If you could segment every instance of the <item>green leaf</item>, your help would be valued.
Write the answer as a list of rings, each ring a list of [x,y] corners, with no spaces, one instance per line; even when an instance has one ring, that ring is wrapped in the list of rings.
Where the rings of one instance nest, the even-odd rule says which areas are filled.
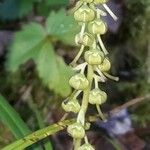
[[[32,133],[21,139],[3,148],[2,150],[22,150],[35,143],[51,135],[55,134],[55,133],[64,129],[69,125],[73,124],[76,121],[74,120],[65,120],[61,122],[59,122],[57,123],[44,128]]]
[[[4,98],[4,96],[3,98],[0,94],[0,119],[4,124],[8,126],[13,133],[16,138],[18,139],[30,133],[30,130],[29,129],[24,122],[20,117],[18,113],[12,108]]]
[[[19,18],[28,14],[32,9],[33,3],[36,0],[5,0],[1,2],[0,5],[0,18],[6,20],[11,20]]]
[[[55,54],[52,46],[50,42],[45,42],[43,45],[38,57],[37,62],[37,69],[39,73],[39,75],[43,80],[45,84],[50,83],[51,83],[51,86],[53,89],[54,85],[54,80],[58,80],[59,79],[58,74],[57,65]]]
[[[34,103],[33,99],[32,101],[32,96],[27,102],[29,106],[35,115],[37,122],[38,125],[40,129],[44,128],[45,126],[44,118],[42,117],[41,113],[38,108],[36,103]],[[53,150],[53,147],[51,141],[48,139],[44,139],[43,142],[44,145],[42,146],[46,149],[44,150]]]
[[[43,79],[44,83],[48,85],[50,89],[54,89],[56,93],[60,94],[63,96],[67,96],[71,91],[71,89],[68,83],[68,81],[71,75],[71,69],[65,65],[64,61],[60,58],[56,58],[53,47],[52,47],[51,43],[47,42],[45,42],[42,48],[37,61],[37,69],[39,73],[39,76]]]
[[[69,81],[70,78],[73,74],[73,72],[70,67],[66,66],[65,62],[64,61],[61,57],[57,57],[57,67],[59,68],[58,72],[59,70],[59,80],[57,80],[56,88],[56,92],[61,94],[61,95],[65,97],[69,95],[67,94],[70,94],[71,90],[70,86],[68,81]]]
[[[9,53],[8,58],[7,66],[8,70],[15,71],[17,70],[20,65],[20,64],[24,64],[27,60],[36,58],[38,54],[43,41],[46,36],[46,34],[43,28],[39,24],[35,23],[31,23],[31,24],[24,26],[23,30],[19,32],[16,33],[13,43],[10,49],[11,49]]]
[[[25,122],[21,119],[20,115],[14,110],[4,97],[0,94],[0,121],[1,121],[8,127],[15,137],[17,139],[19,139],[31,133],[30,129],[28,127]],[[39,145],[35,145],[35,148],[33,145],[32,149],[37,150],[41,150],[41,148],[40,147],[36,147]]]
[[[74,39],[75,35],[79,32],[79,27],[78,25],[74,20],[72,16],[68,16],[65,11],[66,10],[62,9],[57,12],[54,12],[50,13],[49,17],[47,18],[46,25],[47,32],[51,35],[56,37],[61,41],[62,41],[67,44],[72,45],[74,45],[75,44]]]
[[[22,31],[16,33],[11,49],[8,55],[7,68],[8,70],[15,71],[19,68],[20,65],[25,63],[30,59],[34,60],[37,66],[37,70],[40,77],[43,81],[44,84],[54,91],[62,96],[66,96],[71,93],[71,89],[68,83],[68,81],[72,73],[70,68],[66,66],[65,62],[59,57],[55,54],[51,41],[51,39],[61,40],[62,41],[66,43],[73,44],[74,35],[75,35],[77,29],[72,19],[65,16],[65,10],[61,10],[57,13],[52,12],[49,18],[46,23],[46,27],[45,31],[44,28],[40,25],[36,23],[32,23],[23,27]]]

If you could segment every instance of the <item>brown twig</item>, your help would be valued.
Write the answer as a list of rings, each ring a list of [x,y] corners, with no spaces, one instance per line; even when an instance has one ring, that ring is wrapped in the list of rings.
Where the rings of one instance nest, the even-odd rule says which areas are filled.
[[[127,108],[141,102],[145,100],[146,100],[150,99],[150,94],[147,95],[143,97],[140,97],[133,99],[122,105],[115,108],[108,113],[113,114],[117,113],[123,109]]]

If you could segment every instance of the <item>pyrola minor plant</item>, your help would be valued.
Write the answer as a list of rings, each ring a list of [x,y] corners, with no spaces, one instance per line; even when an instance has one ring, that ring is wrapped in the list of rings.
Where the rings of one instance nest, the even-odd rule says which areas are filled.
[[[71,65],[76,74],[70,78],[69,83],[74,90],[73,92],[62,104],[63,109],[67,112],[72,112],[77,114],[76,122],[68,126],[67,131],[73,139],[74,145],[74,150],[94,150],[93,146],[89,144],[88,139],[86,135],[86,131],[90,127],[88,122],[86,122],[85,117],[88,108],[88,104],[96,105],[95,106],[100,117],[103,121],[107,121],[105,117],[101,111],[100,106],[107,101],[107,95],[105,91],[101,90],[99,87],[99,82],[105,82],[109,78],[116,80],[118,80],[118,78],[112,76],[107,72],[111,69],[111,64],[108,57],[108,53],[102,41],[101,36],[106,33],[107,29],[107,24],[102,20],[102,16],[106,16],[106,12],[98,8],[97,5],[102,5],[107,12],[112,16],[115,21],[117,18],[109,8],[106,4],[107,0],[79,0],[71,11],[74,16],[74,18],[78,23],[81,27],[81,31],[75,37],[75,43],[80,49],[77,55],[73,61],[72,61]],[[79,64],[78,61],[83,55],[83,63]],[[83,97],[80,105],[79,101],[79,95]]]

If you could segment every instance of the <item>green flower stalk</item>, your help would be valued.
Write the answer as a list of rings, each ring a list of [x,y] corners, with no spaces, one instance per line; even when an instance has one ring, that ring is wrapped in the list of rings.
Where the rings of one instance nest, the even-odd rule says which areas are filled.
[[[109,8],[106,4],[107,0],[79,0],[76,4],[72,11],[74,18],[78,23],[81,27],[80,33],[75,36],[75,41],[76,45],[80,47],[77,55],[73,61],[72,61],[71,65],[76,74],[70,78],[69,83],[74,90],[70,97],[69,97],[62,103],[62,107],[67,113],[72,112],[77,114],[77,118],[74,124],[68,126],[67,131],[73,139],[74,143],[74,150],[94,150],[93,146],[89,144],[88,139],[86,135],[86,130],[88,130],[90,126],[87,127],[88,122],[85,121],[86,114],[89,104],[94,105],[101,119],[104,121],[107,120],[101,111],[100,106],[107,101],[107,95],[105,91],[102,91],[99,87],[99,83],[104,82],[109,78],[114,80],[118,80],[118,78],[112,76],[108,73],[111,67],[111,64],[108,57],[108,52],[105,47],[101,38],[107,31],[107,24],[100,17],[106,15],[106,12],[97,8],[96,5],[102,5],[109,14],[116,20],[117,18]],[[82,56],[84,62],[79,65],[79,60]],[[79,96],[82,92],[82,99],[79,103]],[[81,145],[81,144],[83,139],[85,144]]]

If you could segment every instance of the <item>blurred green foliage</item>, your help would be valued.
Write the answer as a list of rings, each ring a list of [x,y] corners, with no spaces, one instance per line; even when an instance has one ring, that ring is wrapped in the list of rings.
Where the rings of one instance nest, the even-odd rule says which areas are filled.
[[[24,0],[3,0],[5,1],[1,1],[0,4],[0,18],[4,20],[11,20],[15,19],[20,18],[23,16],[27,15],[32,9],[33,3],[35,0],[28,0],[30,1]]]
[[[11,107],[5,98],[1,95],[0,96],[0,120],[8,127],[15,137],[17,139],[18,139],[22,138],[32,132],[30,130],[24,121],[21,119],[19,114],[15,111],[13,107]],[[41,150],[41,148],[36,146],[35,148],[33,145],[32,149],[35,150]]]
[[[60,1],[52,0],[1,0],[0,3],[0,18],[3,20],[15,20],[23,17],[27,15],[32,11],[34,6],[36,6],[37,9],[38,7],[39,12],[45,12],[46,9],[48,15],[49,12],[48,12],[51,7],[55,7],[66,6],[68,2],[68,0],[58,0]],[[45,7],[40,7],[43,6]]]
[[[58,57],[55,53],[54,51],[53,42],[61,41],[66,44],[73,45],[74,43],[73,38],[78,31],[79,29],[77,25],[74,21],[72,17],[68,16],[65,16],[65,11],[62,9],[57,12],[51,12],[49,16],[46,21],[45,28],[40,25],[41,24],[35,23],[30,23],[30,24],[23,27],[22,31],[18,32],[15,37],[13,43],[12,47],[10,48],[10,52],[8,58],[8,62],[7,66],[8,70],[15,71],[17,70],[20,65],[20,64],[24,64],[26,62],[31,59],[33,59],[37,66],[37,69],[39,76],[43,80],[44,84],[48,86],[49,88],[54,90],[54,91],[62,96],[66,97],[71,91],[71,89],[67,81],[68,81],[72,73],[70,68],[65,65],[65,63],[62,58]]]
[[[79,29],[72,17],[68,16],[65,9],[68,4],[68,0],[0,0],[0,26],[1,30],[6,29],[12,30],[15,34],[11,45],[8,49],[7,56],[5,55],[1,63],[0,70],[0,92],[7,97],[11,105],[15,106],[19,104],[19,109],[17,106],[16,108],[22,117],[33,130],[38,129],[38,124],[35,118],[39,121],[38,115],[41,114],[41,118],[45,118],[49,112],[59,104],[62,98],[67,96],[71,90],[67,81],[72,73],[70,69],[66,64],[65,60],[68,64],[70,57],[70,51],[73,49],[74,43],[73,39],[75,34],[79,31]],[[123,103],[132,98],[144,95],[150,92],[150,24],[150,0],[126,0],[122,2],[124,7],[123,21],[117,33],[110,38],[108,38],[108,44],[112,39],[113,43],[108,46],[111,51],[113,65],[112,66],[112,73],[122,76],[120,82],[116,83],[110,83],[108,89],[111,89],[109,97],[110,97],[112,103],[116,106]],[[140,106],[130,109],[135,123],[146,126],[150,120],[150,116],[148,115],[150,108],[149,102],[145,102]],[[22,96],[29,85],[33,87],[31,93],[31,99],[28,96],[22,101]],[[31,64],[31,68],[26,67],[31,60],[33,61],[36,66],[35,69]],[[65,55],[59,56],[57,47],[60,47]],[[34,103],[37,104],[37,110],[32,110],[34,109],[31,104],[33,98]],[[42,21],[32,21],[38,16],[42,17]],[[43,121],[42,125],[46,124],[48,121]],[[43,84],[40,83],[41,79]]]

